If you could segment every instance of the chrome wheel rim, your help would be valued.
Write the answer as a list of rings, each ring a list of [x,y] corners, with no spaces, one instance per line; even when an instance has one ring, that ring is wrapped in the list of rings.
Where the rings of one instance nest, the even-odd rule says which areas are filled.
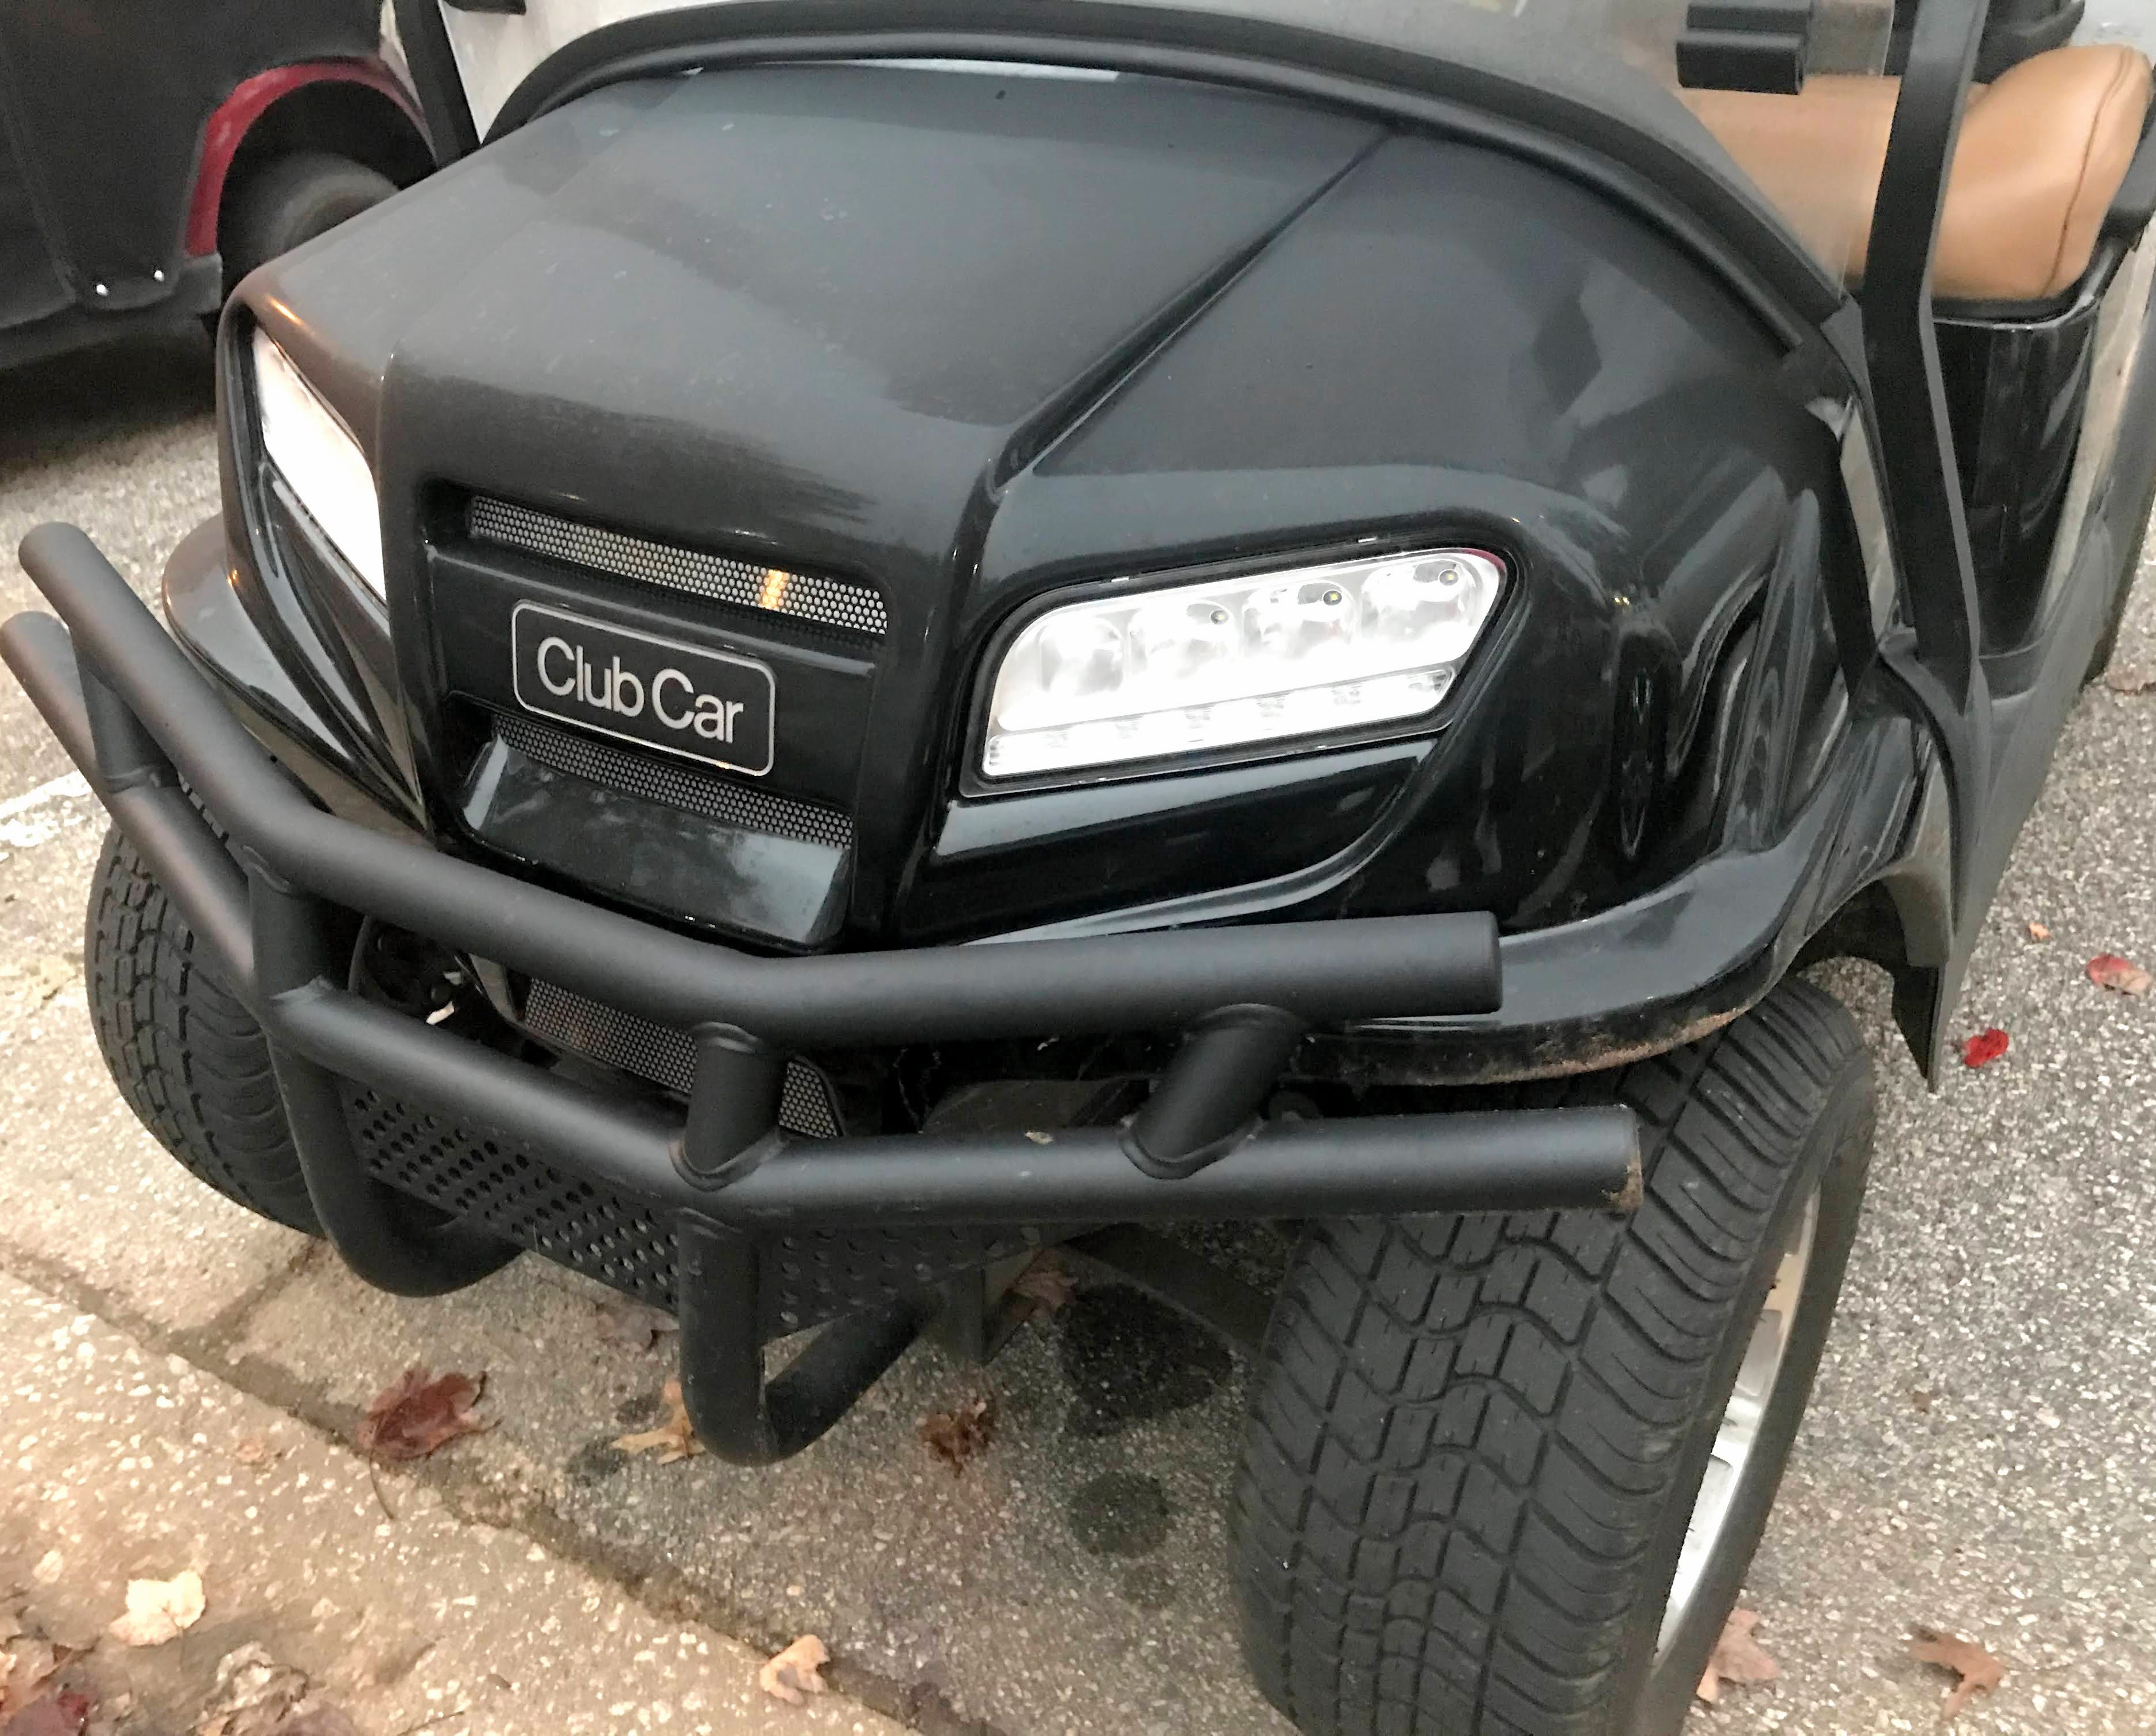
[[[1758,1316],[1690,1518],[1658,1639],[1658,1651],[1666,1647],[1689,1611],[1725,1528],[1782,1369],[1816,1237],[1820,1194],[1814,1189],[1779,1265],[1775,1279]]]

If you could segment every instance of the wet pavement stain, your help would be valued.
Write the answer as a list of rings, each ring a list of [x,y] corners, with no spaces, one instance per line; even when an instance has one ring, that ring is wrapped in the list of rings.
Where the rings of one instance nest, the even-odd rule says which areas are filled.
[[[1197,1405],[1213,1395],[1229,1378],[1233,1365],[1229,1351],[1209,1333],[1139,1292],[1120,1287],[1083,1290],[1060,1312],[1060,1363],[1074,1400],[1065,1423],[1066,1434],[1086,1439],[1112,1436],[1134,1424]]]
[[[1147,1555],[1163,1546],[1173,1526],[1173,1510],[1161,1482],[1152,1476],[1125,1471],[1111,1471],[1092,1479],[1072,1493],[1067,1512],[1071,1529],[1081,1546],[1095,1555],[1122,1558]]]

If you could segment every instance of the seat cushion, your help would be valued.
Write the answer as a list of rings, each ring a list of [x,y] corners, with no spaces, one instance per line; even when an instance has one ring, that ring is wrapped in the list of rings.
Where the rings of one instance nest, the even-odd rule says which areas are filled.
[[[2148,59],[2122,44],[2058,48],[2031,57],[1971,94],[1948,186],[1934,267],[1934,294],[1942,300],[2014,303],[2043,301],[2068,290],[2088,269],[2104,216],[2137,150],[2150,104],[2152,80]],[[1816,74],[1799,95],[1704,90],[1683,93],[1696,113],[1823,259],[1860,283],[1899,84],[1898,79]]]

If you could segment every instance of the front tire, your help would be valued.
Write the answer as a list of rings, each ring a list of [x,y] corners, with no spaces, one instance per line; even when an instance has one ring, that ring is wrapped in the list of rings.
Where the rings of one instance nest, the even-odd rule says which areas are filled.
[[[237,192],[221,223],[220,249],[223,259],[227,295],[249,272],[388,198],[398,189],[388,177],[355,160],[328,152],[306,151],[283,156],[259,167]]]
[[[1666,1055],[1533,1094],[1535,1102],[1625,1102],[1640,1116],[1647,1191],[1637,1213],[1446,1215],[1316,1225],[1293,1258],[1259,1368],[1230,1529],[1246,1653],[1262,1689],[1309,1736],[1664,1736],[1678,1729],[1758,1543],[1809,1394],[1856,1230],[1871,1144],[1874,1098],[1869,1061],[1852,1020],[1825,994],[1792,981],[1723,1032]],[[1741,1379],[1757,1385],[1740,1466],[1715,1482],[1725,1499],[1699,1502]],[[1681,1604],[1670,1598],[1697,1505],[1714,1526],[1686,1559]],[[1753,1340],[1772,1320],[1780,1349],[1763,1381]],[[1799,1282],[1784,1260],[1810,1230]]]
[[[273,1073],[266,1038],[257,1022],[226,987],[203,968],[192,931],[134,848],[116,826],[109,830],[93,878],[87,914],[85,952],[89,1000],[97,1040],[121,1096],[146,1127],[182,1166],[225,1197],[255,1213],[311,1235],[323,1233],[309,1198]]]

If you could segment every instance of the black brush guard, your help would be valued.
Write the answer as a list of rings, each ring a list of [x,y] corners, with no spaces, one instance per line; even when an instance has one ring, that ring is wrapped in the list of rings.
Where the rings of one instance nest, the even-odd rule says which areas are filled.
[[[688,937],[322,813],[266,755],[85,535],[49,525],[22,543],[23,565],[67,624],[28,613],[0,628],[0,653],[195,932],[209,963],[263,1024],[311,1199],[328,1238],[361,1278],[399,1294],[439,1294],[485,1276],[515,1251],[459,1220],[433,1223],[362,1168],[347,1120],[342,1080],[506,1133],[578,1177],[639,1203],[674,1225],[684,1400],[700,1436],[721,1456],[757,1463],[790,1455],[823,1433],[919,1333],[933,1306],[924,1294],[828,1323],[774,1379],[763,1379],[757,1314],[760,1242],[807,1230],[1595,1207],[1636,1199],[1640,1171],[1635,1118],[1623,1108],[1450,1113],[1277,1124],[1259,1115],[1303,1032],[1355,1019],[1495,1011],[1501,999],[1496,924],[1485,914],[1291,923],[1083,939],[769,960]],[[1150,1098],[1125,1127],[796,1140],[777,1129],[779,1093],[790,1049],[1179,1029],[1185,1040]],[[697,1064],[684,1112],[594,1089],[364,999],[347,989],[346,912],[365,913],[695,1035]]]

